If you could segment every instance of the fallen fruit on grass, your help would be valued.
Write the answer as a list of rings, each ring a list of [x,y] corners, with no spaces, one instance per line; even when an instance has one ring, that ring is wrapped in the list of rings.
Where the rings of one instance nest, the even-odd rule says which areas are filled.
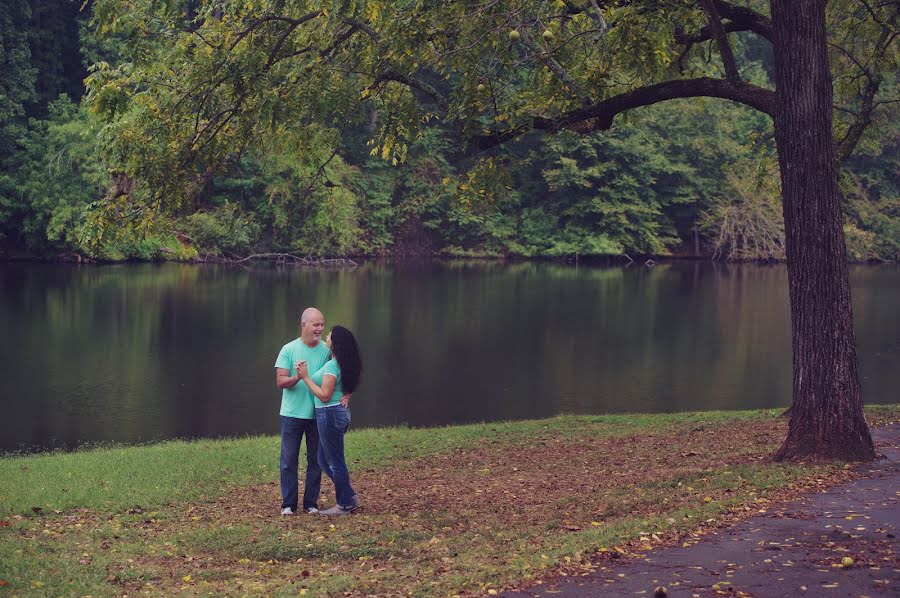
[[[847,568],[851,568],[854,564],[854,560],[850,557],[849,556],[841,558],[841,563],[842,567]]]
[[[542,35],[545,40],[549,41],[553,39],[554,35],[552,31],[548,29],[544,31]]]
[[[476,91],[482,92],[486,89],[485,85],[481,83],[479,83],[476,88],[478,90]]]
[[[512,41],[516,41],[520,38],[520,34],[517,30],[513,29],[508,34],[508,38]]]

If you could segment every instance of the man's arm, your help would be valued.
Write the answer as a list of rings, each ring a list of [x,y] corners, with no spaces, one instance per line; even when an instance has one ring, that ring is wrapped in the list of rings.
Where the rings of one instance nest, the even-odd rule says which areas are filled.
[[[293,388],[300,380],[299,375],[290,376],[288,369],[282,368],[276,368],[276,387],[280,389],[286,389]]]
[[[345,394],[341,397],[339,401],[342,406],[346,408],[349,407],[350,402],[352,395],[352,393],[348,393],[350,394]]]

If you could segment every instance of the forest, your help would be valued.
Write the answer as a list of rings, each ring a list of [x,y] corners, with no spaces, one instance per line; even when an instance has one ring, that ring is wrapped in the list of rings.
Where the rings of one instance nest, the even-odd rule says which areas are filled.
[[[338,119],[330,112],[343,90],[326,88],[317,78],[293,80],[305,95],[304,111],[317,110],[330,126],[317,126],[313,118],[293,120],[275,113],[261,138],[222,149],[224,159],[205,162],[187,183],[176,175],[165,185],[166,170],[141,177],[153,156],[177,153],[170,135],[146,135],[147,128],[129,127],[142,113],[121,82],[137,55],[163,57],[172,38],[144,31],[140,11],[112,17],[106,12],[132,3],[59,0],[5,0],[0,13],[0,257],[76,260],[227,260],[270,251],[315,256],[441,256],[504,257],[645,256],[698,257],[728,260],[784,260],[785,236],[774,134],[770,116],[728,100],[712,98],[677,99],[620,114],[607,130],[532,131],[492,149],[473,144],[471,132],[450,119],[427,113],[399,150],[382,142],[384,125],[396,121],[406,99],[363,97]],[[886,48],[869,122],[839,171],[848,257],[854,261],[900,261],[900,113],[896,40]],[[729,36],[742,77],[762,87],[773,87],[773,54],[766,41],[745,31]],[[187,32],[198,22],[199,0],[136,3],[180,15]],[[840,59],[840,40],[835,41],[831,63],[836,85],[852,90],[860,82]],[[464,75],[423,71],[428,85],[445,93],[459,88]],[[523,77],[504,87],[504,97],[533,103],[533,82]],[[475,100],[493,93],[489,77],[469,89]],[[835,107],[836,138],[842,137],[840,115],[856,110],[848,104]],[[179,68],[156,57],[156,68]],[[497,111],[493,121],[503,123],[510,115]],[[705,67],[717,69],[711,49]]]

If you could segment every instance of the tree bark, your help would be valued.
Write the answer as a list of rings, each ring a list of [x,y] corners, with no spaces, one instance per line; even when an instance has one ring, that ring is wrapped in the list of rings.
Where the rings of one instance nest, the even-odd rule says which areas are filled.
[[[775,460],[831,459],[868,460],[875,457],[874,447],[863,413],[854,334],[846,252],[832,129],[832,83],[827,57],[825,19],[825,0],[771,0],[776,80],[774,123],[781,175],[792,328],[793,362],[793,401],[787,438],[776,454]]]

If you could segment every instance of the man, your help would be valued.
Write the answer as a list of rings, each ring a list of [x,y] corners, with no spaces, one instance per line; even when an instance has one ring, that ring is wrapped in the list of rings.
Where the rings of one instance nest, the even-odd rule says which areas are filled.
[[[317,513],[322,471],[317,459],[319,441],[312,394],[297,374],[299,364],[305,361],[309,372],[316,372],[330,359],[330,351],[321,339],[325,324],[324,316],[317,308],[309,307],[302,312],[300,324],[300,337],[285,345],[281,350],[276,361],[276,386],[283,390],[280,413],[281,419],[280,481],[282,498],[281,515],[292,515],[298,511],[298,462],[301,441],[305,433],[307,463],[302,507],[306,513]]]

